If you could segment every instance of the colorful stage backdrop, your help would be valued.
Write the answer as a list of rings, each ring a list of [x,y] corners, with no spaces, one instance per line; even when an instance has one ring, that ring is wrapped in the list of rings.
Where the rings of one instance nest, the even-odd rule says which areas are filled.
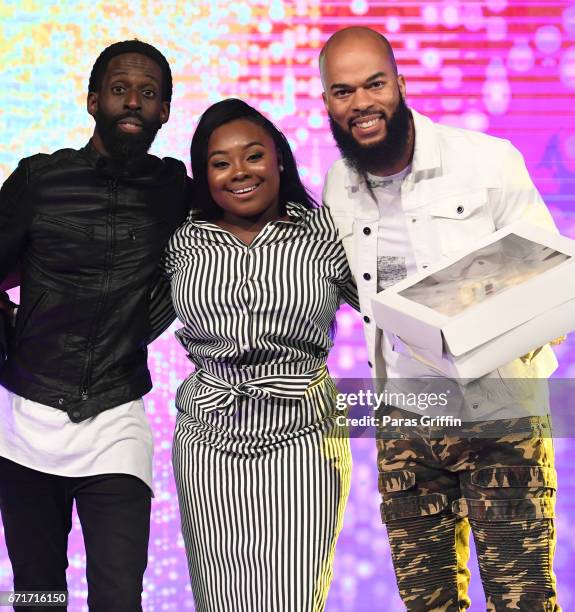
[[[332,32],[350,24],[369,25],[386,34],[396,48],[399,67],[407,79],[408,104],[436,120],[508,138],[524,153],[529,170],[563,232],[575,238],[575,106],[575,3],[563,0],[395,1],[241,0],[144,0],[129,2],[109,0],[1,0],[0,9],[0,179],[4,179],[22,156],[85,144],[94,125],[84,109],[88,76],[97,54],[111,42],[136,37],[159,46],[172,64],[175,87],[171,119],[160,133],[153,152],[187,160],[190,140],[199,114],[211,103],[228,96],[242,97],[269,115],[288,134],[307,184],[319,194],[326,169],[337,156],[324,114],[317,65],[318,50]],[[155,437],[155,495],[144,610],[193,610],[170,460],[175,388],[189,373],[188,360],[172,335],[177,323],[150,348],[150,364],[156,388],[146,399]],[[397,596],[385,531],[379,520],[373,439],[353,440],[354,464],[353,488],[336,557],[335,576],[328,603],[329,612],[403,609]],[[561,487],[558,505],[558,548],[555,562],[563,609],[573,609],[575,602],[572,569],[575,562],[575,533],[569,524],[575,508],[575,474],[571,460],[575,441],[563,437],[555,442]],[[330,360],[331,372],[339,378],[368,375],[359,317],[344,307],[339,313],[339,335]],[[85,610],[84,550],[77,520],[70,538],[70,610]],[[562,365],[556,376],[575,377],[574,340],[557,349]],[[0,590],[11,588],[11,571],[0,530]],[[473,568],[472,611],[485,609],[477,569]]]

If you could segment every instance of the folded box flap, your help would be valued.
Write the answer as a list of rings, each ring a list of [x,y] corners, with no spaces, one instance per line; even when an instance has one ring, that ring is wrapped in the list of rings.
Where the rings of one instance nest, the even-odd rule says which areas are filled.
[[[564,317],[568,316],[572,308],[573,314],[573,329],[569,329],[566,333],[575,330],[575,301],[572,289],[563,284],[553,295],[540,295],[529,304],[522,304],[514,301],[505,308],[495,304],[482,304],[481,317],[477,316],[479,309],[465,313],[443,327],[442,332],[446,347],[453,356],[459,357],[504,334],[536,318],[544,318],[546,311],[550,311],[549,317],[556,316],[560,311]],[[566,321],[563,327],[570,324]],[[554,321],[554,326],[559,322]],[[554,338],[550,335],[549,340]]]
[[[377,325],[386,332],[397,336],[403,343],[416,350],[420,348],[424,350],[429,350],[441,357],[443,347],[443,338],[441,332],[440,325],[421,320],[415,314],[406,312],[403,308],[397,306],[397,296],[384,296],[382,291],[372,302],[373,312]],[[446,317],[441,316],[442,320]]]

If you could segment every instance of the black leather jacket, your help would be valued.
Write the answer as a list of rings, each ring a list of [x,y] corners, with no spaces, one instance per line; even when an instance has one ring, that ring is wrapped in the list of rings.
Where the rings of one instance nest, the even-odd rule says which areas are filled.
[[[183,222],[188,210],[189,185],[184,164],[171,158],[161,159],[148,155],[133,167],[121,167],[101,155],[90,145],[80,150],[63,149],[51,155],[39,154],[22,161],[0,190],[0,282],[19,264],[21,272],[20,301],[15,327],[8,344],[8,358],[0,374],[0,383],[17,395],[66,411],[72,421],[79,422],[102,411],[140,397],[151,389],[151,380],[147,365],[147,342],[163,330],[153,328],[151,321],[156,318],[162,328],[172,320],[153,314],[155,308],[172,310],[167,291],[157,291],[159,304],[154,304],[150,297],[159,280],[159,263],[168,240],[175,228]]]

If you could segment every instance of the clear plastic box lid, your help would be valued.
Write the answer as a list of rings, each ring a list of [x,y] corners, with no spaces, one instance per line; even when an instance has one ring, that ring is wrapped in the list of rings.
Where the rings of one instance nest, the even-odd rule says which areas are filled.
[[[456,262],[422,280],[398,293],[400,296],[425,306],[447,316],[455,316],[476,305],[510,288],[521,284],[571,259],[569,255],[512,233],[497,241],[466,255]]]

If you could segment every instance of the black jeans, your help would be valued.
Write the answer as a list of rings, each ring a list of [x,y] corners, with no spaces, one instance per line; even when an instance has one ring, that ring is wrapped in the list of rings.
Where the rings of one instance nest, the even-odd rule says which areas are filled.
[[[6,543],[13,571],[15,591],[67,591],[66,577],[68,536],[72,525],[72,507],[74,499],[82,528],[87,558],[88,605],[91,611],[104,612],[129,612],[141,610],[141,599],[143,576],[147,563],[151,502],[151,491],[144,482],[133,476],[122,474],[107,474],[83,477],[64,477],[36,471],[0,457],[0,509],[4,526]],[[65,607],[45,607],[48,611],[65,610]]]

